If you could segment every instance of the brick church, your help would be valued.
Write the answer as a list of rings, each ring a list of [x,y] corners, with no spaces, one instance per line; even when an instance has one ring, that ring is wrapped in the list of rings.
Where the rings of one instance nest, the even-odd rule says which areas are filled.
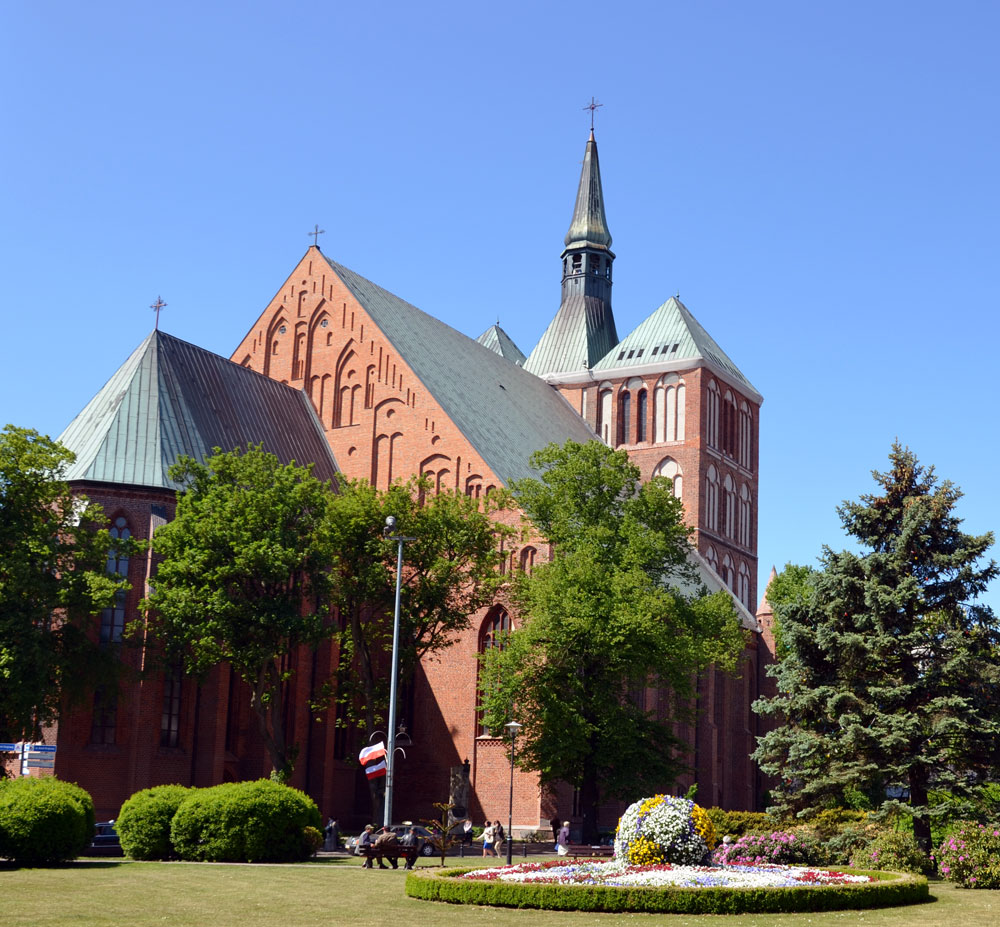
[[[176,489],[166,472],[180,452],[202,459],[212,451],[259,443],[285,461],[311,462],[322,480],[341,472],[382,487],[422,473],[438,488],[479,497],[531,474],[529,456],[550,442],[599,440],[628,452],[646,480],[658,474],[671,480],[694,533],[695,559],[707,588],[730,590],[748,637],[738,678],[709,670],[698,679],[700,720],[678,732],[691,745],[692,774],[662,790],[677,793],[696,781],[701,804],[753,809],[761,802],[762,782],[750,759],[759,722],[749,708],[758,695],[774,648],[767,626],[756,619],[758,430],[761,396],[685,305],[672,296],[620,338],[612,308],[614,252],[605,213],[596,141],[591,131],[562,261],[561,301],[550,323],[527,356],[497,324],[473,340],[310,247],[227,360],[157,330],[143,341],[59,438],[78,456],[68,475],[71,485],[103,506],[115,535],[147,538],[173,514]],[[99,616],[100,641],[119,650],[127,671],[117,691],[96,691],[91,704],[69,710],[45,738],[57,746],[55,773],[90,790],[100,817],[115,817],[122,801],[139,788],[175,782],[200,786],[267,775],[270,769],[250,715],[248,693],[224,665],[199,682],[177,673],[143,673],[147,642],[122,635],[155,572],[155,557],[113,558],[107,568],[128,577],[132,588]],[[413,743],[396,772],[396,819],[430,817],[432,802],[458,797],[475,820],[506,818],[509,746],[483,733],[476,710],[477,653],[520,618],[503,598],[471,618],[469,629],[447,650],[422,662],[401,711]],[[370,814],[367,785],[356,758],[364,734],[335,726],[335,708],[316,715],[308,708],[311,692],[328,678],[335,661],[328,647],[297,653],[291,661],[286,728],[301,747],[292,783],[312,795],[323,813],[356,827]],[[573,788],[542,791],[532,774],[516,772],[513,820],[515,833],[544,829],[552,815],[579,821]],[[530,569],[550,554],[538,541],[508,550],[505,570]],[[601,826],[613,827],[619,807],[608,805]],[[645,693],[647,708],[656,710],[657,691]]]

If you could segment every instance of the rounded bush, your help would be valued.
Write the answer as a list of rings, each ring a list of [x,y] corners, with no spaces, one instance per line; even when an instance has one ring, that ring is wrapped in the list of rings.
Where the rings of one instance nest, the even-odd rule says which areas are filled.
[[[131,858],[142,860],[166,859],[175,855],[170,838],[172,820],[182,802],[192,793],[192,789],[179,785],[163,785],[143,790],[132,795],[121,807],[116,827],[124,853]]]
[[[917,873],[928,873],[931,868],[931,862],[911,834],[890,830],[880,832],[870,843],[852,856],[851,865],[860,868],[876,868]]]
[[[50,777],[38,778],[24,777],[0,781],[0,855],[25,865],[43,865],[73,859],[80,855],[93,837],[95,826],[93,801],[90,795],[79,786]]]
[[[732,843],[720,845],[713,855],[713,862],[717,865],[743,865],[811,863],[815,854],[813,846],[800,836],[782,831],[775,831],[767,834],[749,834]]]
[[[306,828],[321,829],[320,813],[313,800],[300,791],[271,780],[259,780],[252,782],[230,783],[196,791],[182,802],[173,819],[171,827],[171,841],[180,858],[188,860],[246,862],[284,862],[305,859],[312,853]]]
[[[657,795],[636,802],[629,806],[620,818],[614,844],[616,858],[624,860],[633,865],[643,865],[661,863],[700,864],[706,861],[715,842],[715,830],[707,813],[689,799]]]
[[[967,888],[1000,889],[1000,827],[967,822],[960,822],[952,833],[942,843],[935,855],[940,873],[949,880]]]

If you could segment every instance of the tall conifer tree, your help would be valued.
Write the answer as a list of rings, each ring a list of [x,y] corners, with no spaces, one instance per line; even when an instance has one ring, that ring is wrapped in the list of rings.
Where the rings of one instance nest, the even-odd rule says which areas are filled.
[[[948,481],[937,482],[933,469],[921,467],[912,451],[895,443],[887,473],[873,472],[879,489],[837,509],[846,532],[862,546],[860,552],[823,550],[822,569],[810,577],[809,588],[776,608],[784,654],[775,671],[779,695],[758,702],[754,708],[777,719],[778,726],[761,739],[755,756],[764,771],[781,779],[775,794],[782,809],[801,811],[842,800],[852,791],[868,791],[886,811],[898,807],[913,814],[914,835],[925,849],[930,848],[932,816],[949,813],[948,803],[930,808],[929,791],[940,790],[959,802],[996,768],[1000,730],[1000,672],[997,665],[998,624],[992,610],[974,602],[998,572],[994,561],[980,562],[993,541],[992,533],[976,536],[963,533],[955,509],[961,491]]]

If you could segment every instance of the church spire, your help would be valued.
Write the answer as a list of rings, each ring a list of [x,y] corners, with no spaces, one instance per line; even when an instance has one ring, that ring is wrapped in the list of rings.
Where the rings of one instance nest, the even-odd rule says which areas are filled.
[[[597,148],[593,130],[591,129],[583,163],[573,217],[564,242],[567,248],[592,246],[606,250],[610,247],[612,239],[607,227]]]
[[[619,343],[611,306],[612,266],[615,255],[609,250],[612,240],[606,220],[596,140],[592,128],[586,148],[573,215],[562,253],[562,298],[559,310],[526,362],[524,368],[537,375],[577,373],[594,365]]]

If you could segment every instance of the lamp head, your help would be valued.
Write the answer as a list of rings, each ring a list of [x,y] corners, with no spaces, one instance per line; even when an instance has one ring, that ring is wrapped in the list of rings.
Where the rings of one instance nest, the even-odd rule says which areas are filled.
[[[519,733],[523,726],[519,723],[515,721],[511,721],[504,726],[509,735],[513,738]]]
[[[397,521],[396,516],[390,515],[385,518],[385,526],[383,530],[384,535],[387,536],[391,535],[396,527]]]

